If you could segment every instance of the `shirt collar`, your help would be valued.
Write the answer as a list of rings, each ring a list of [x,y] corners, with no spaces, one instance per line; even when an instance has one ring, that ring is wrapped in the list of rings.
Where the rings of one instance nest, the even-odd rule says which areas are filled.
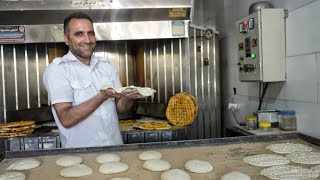
[[[81,62],[74,56],[74,55],[69,49],[68,53],[61,58],[58,58],[53,61],[53,63],[59,64],[63,62],[68,63],[66,62],[77,61]],[[109,61],[107,58],[95,57],[94,54],[91,58],[90,66],[95,66],[95,64],[96,64],[100,61],[110,62]]]

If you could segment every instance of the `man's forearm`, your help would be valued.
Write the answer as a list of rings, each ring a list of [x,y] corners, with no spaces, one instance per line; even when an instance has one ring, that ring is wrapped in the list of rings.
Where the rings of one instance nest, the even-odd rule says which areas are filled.
[[[61,122],[64,127],[69,128],[77,124],[83,120],[87,117],[99,107],[107,98],[100,93],[99,93],[90,99],[76,106],[72,106],[72,104],[70,103],[60,103],[53,105],[58,115]]]
[[[121,98],[116,102],[117,110],[120,113],[124,113],[128,111],[129,111],[133,104],[133,100],[130,99],[125,96],[121,96]]]

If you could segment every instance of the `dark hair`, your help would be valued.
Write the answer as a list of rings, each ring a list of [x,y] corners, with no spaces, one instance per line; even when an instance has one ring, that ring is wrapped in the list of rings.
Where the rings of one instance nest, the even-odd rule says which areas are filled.
[[[90,17],[90,16],[85,13],[81,12],[76,12],[74,13],[73,13],[67,16],[64,20],[64,34],[67,35],[68,35],[69,31],[69,24],[70,20],[74,18],[79,19],[86,19],[90,21],[92,24],[93,22],[93,21]]]

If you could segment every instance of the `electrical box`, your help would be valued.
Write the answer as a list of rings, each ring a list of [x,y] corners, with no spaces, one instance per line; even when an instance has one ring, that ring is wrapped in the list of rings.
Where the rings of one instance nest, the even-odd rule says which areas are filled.
[[[240,81],[252,81],[269,82],[286,81],[286,60],[285,25],[285,19],[287,16],[287,11],[284,9],[262,9],[236,22],[236,38],[238,57],[239,75]]]

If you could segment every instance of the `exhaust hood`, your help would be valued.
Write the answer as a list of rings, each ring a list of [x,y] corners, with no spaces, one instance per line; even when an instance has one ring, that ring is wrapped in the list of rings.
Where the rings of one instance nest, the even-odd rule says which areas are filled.
[[[192,0],[125,0],[0,0],[0,31],[6,28],[10,28],[21,25],[25,27],[25,43],[56,42],[63,42],[63,22],[65,17],[71,13],[81,11],[86,13],[93,19],[97,40],[119,40],[142,39],[182,38],[188,37],[188,25],[190,20],[190,16],[192,4]]]

